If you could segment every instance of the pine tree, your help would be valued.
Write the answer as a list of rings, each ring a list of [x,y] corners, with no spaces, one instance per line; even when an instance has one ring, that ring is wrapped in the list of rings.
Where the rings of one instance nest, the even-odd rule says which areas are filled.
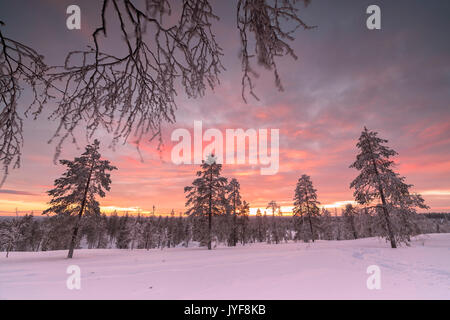
[[[130,228],[131,249],[132,251],[135,247],[136,243],[138,243],[141,238],[143,233],[140,213],[138,213],[138,216],[133,218],[132,221]]]
[[[102,214],[99,220],[99,222],[97,228],[97,248],[107,248],[108,243],[107,228],[108,219],[106,215]]]
[[[231,246],[236,246],[238,239],[238,231],[237,218],[240,214],[239,209],[242,205],[242,201],[240,193],[240,184],[234,177],[227,186],[228,192],[228,203],[229,203],[232,215],[231,241]]]
[[[274,241],[277,245],[280,241],[278,226],[275,216],[276,212],[280,212],[280,207],[275,200],[271,200],[268,204],[266,208],[267,209],[271,209],[272,215],[272,223],[270,233],[270,243]]]
[[[187,219],[183,219],[181,212],[178,218],[177,217],[176,232],[176,243],[177,245],[182,244],[187,236],[186,227],[187,224],[185,220]]]
[[[184,237],[183,242],[183,246],[187,248],[189,247],[189,243],[192,238],[193,240],[193,227],[192,222],[193,218],[191,217],[189,217],[185,220],[187,220],[184,226],[184,230],[183,233]]]
[[[222,202],[221,193],[227,182],[226,178],[221,176],[220,173],[222,168],[222,164],[217,164],[214,155],[210,155],[207,160],[202,162],[201,169],[196,175],[199,177],[193,181],[192,186],[185,187],[184,192],[188,194],[186,196],[187,200],[186,205],[187,209],[186,214],[193,216],[208,217],[208,224],[206,238],[208,249],[211,250],[212,232],[212,216],[221,214],[220,209]]]
[[[334,234],[334,222],[332,217],[330,211],[324,208],[322,208],[321,221],[320,226],[322,231],[322,235],[323,239],[328,240],[333,240]]]
[[[18,251],[30,251],[32,246],[31,244],[33,239],[32,238],[32,233],[33,217],[32,213],[31,215],[26,214],[22,217],[18,217],[15,219],[19,219],[20,223],[19,236],[18,241],[16,241],[15,250]]]
[[[35,219],[34,218],[29,229],[30,237],[30,250],[33,251],[37,251],[40,249],[40,245],[43,237],[42,223],[39,221]],[[32,211],[31,216],[33,216],[33,212]]]
[[[6,256],[8,259],[9,252],[15,250],[19,242],[23,239],[23,235],[21,231],[22,225],[24,221],[18,217],[15,217],[5,221],[4,226],[0,230],[0,247],[4,247],[6,250]]]
[[[342,217],[338,216],[338,211],[336,206],[334,209],[334,212],[335,225],[336,235],[336,239],[338,240],[342,240],[342,225],[341,218]]]
[[[154,229],[153,216],[146,218],[146,220],[144,224],[143,233],[142,237],[143,239],[144,244],[143,245],[146,250],[148,250],[153,247],[153,237]]]
[[[69,215],[59,214],[48,217],[43,224],[43,234],[44,234],[41,245],[41,251],[53,250],[57,250],[68,249],[70,244],[71,236],[73,230],[72,226],[75,224],[75,220],[77,217]],[[77,239],[77,245],[79,240]]]
[[[351,235],[354,239],[358,239],[358,237],[355,224],[355,218],[357,214],[357,210],[354,208],[352,204],[347,204],[344,210],[343,211],[343,215],[344,221],[346,225],[346,228]]]
[[[362,232],[365,237],[371,237],[373,236],[374,224],[373,218],[371,214],[371,210],[366,205],[361,211],[360,218],[361,228]]]
[[[258,242],[262,242],[265,241],[265,228],[263,219],[260,208],[258,208],[256,214],[256,220],[257,236]]]
[[[128,249],[129,245],[131,241],[131,224],[129,216],[127,211],[127,213],[119,219],[118,235],[116,241],[116,247],[119,249]]]
[[[249,203],[244,200],[241,204],[239,209],[240,227],[240,236],[241,244],[246,245],[244,244],[248,242],[248,235],[249,215],[249,211],[250,207]]]
[[[402,225],[411,223],[411,217],[408,213],[415,213],[415,207],[428,208],[425,204],[423,198],[417,194],[412,194],[408,191],[412,186],[405,183],[405,178],[393,171],[394,163],[390,158],[397,154],[394,150],[386,146],[387,140],[379,138],[377,132],[370,131],[365,127],[356,146],[359,150],[356,160],[350,167],[357,169],[361,173],[351,182],[350,187],[355,189],[354,196],[358,203],[364,205],[376,203],[377,214],[382,217],[383,225],[383,235],[390,243],[392,248],[397,248],[397,241],[406,242],[410,234],[407,228],[402,228]],[[401,215],[402,219],[398,219]]]
[[[317,219],[320,215],[320,211],[318,205],[320,204],[317,200],[317,196],[316,191],[313,187],[312,181],[308,175],[303,174],[299,179],[295,190],[294,199],[294,210],[293,208],[294,219],[297,219],[297,226],[305,227],[305,219],[307,219],[308,227],[309,225],[310,237],[314,243],[315,237],[315,231],[314,229],[318,227],[319,222]],[[303,236],[305,241],[308,241],[308,237],[306,236],[306,232],[302,232],[305,234]],[[297,232],[301,232],[301,230],[297,228]]]
[[[96,247],[99,241],[99,236],[101,225],[101,216],[99,215],[85,215],[82,220],[81,235],[86,237],[87,244],[89,249],[94,248]]]
[[[76,242],[82,216],[85,211],[92,214],[100,214],[99,204],[95,198],[97,195],[101,197],[105,197],[105,190],[109,192],[111,183],[110,174],[106,172],[118,169],[112,166],[108,160],[102,160],[99,151],[100,142],[96,139],[93,144],[86,146],[86,150],[80,157],[76,157],[73,161],[67,160],[60,160],[61,164],[67,166],[68,168],[61,178],[55,180],[55,188],[47,192],[52,198],[50,202],[50,208],[46,209],[42,214],[55,213],[58,215],[77,215],[77,219],[74,226],[68,254],[68,258],[72,258]]]
[[[117,239],[119,223],[119,218],[117,214],[117,211],[115,210],[108,219],[107,222],[107,233],[109,237],[109,244],[111,248],[114,240]]]
[[[170,217],[167,217],[166,222],[167,220],[167,246],[169,249],[172,245],[173,248],[175,246],[176,232],[176,228],[175,213],[174,209],[172,209],[170,215]]]

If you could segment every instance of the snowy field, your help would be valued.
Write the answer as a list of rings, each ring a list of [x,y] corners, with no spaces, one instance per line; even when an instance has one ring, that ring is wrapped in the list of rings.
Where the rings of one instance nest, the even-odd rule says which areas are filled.
[[[0,299],[7,299],[450,299],[450,234],[432,234],[416,237],[411,247],[390,249],[387,243],[376,238],[342,241],[319,241],[313,244],[293,243],[275,245],[253,244],[234,248],[218,247],[211,251],[201,248],[178,248],[159,250],[118,250],[114,249],[76,250],[73,260],[65,259],[67,251],[37,252],[11,252],[8,259],[2,251],[0,259]],[[65,283],[69,276],[65,271],[69,265],[78,265],[81,270],[81,290],[69,290]],[[369,276],[366,272],[369,265],[378,265],[381,271],[381,290],[368,290],[366,283]]]

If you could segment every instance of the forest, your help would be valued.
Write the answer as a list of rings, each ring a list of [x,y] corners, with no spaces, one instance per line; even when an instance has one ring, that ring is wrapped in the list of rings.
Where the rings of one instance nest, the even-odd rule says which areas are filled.
[[[211,154],[202,162],[191,185],[184,187],[186,201],[184,210],[177,218],[174,210],[168,215],[155,217],[155,209],[150,216],[125,214],[121,216],[116,212],[109,216],[101,213],[98,198],[104,198],[111,187],[111,172],[119,169],[101,157],[99,140],[87,145],[84,153],[73,160],[60,160],[60,164],[68,167],[62,176],[54,181],[54,188],[46,192],[50,198],[49,207],[41,213],[47,217],[36,220],[32,214],[5,220],[0,225],[0,247],[8,256],[10,251],[39,251],[69,249],[68,258],[72,258],[75,248],[163,249],[182,245],[187,247],[191,244],[206,246],[210,250],[219,244],[231,246],[258,242],[277,243],[290,241],[341,240],[374,237],[385,238],[394,249],[401,245],[409,245],[413,236],[426,233],[450,232],[450,214],[419,214],[417,209],[429,209],[421,195],[409,190],[414,186],[405,182],[406,178],[394,171],[395,163],[391,158],[398,154],[387,145],[387,140],[378,137],[378,133],[364,128],[356,145],[359,152],[350,167],[360,172],[350,185],[357,205],[347,204],[338,215],[337,208],[332,213],[318,201],[318,194],[309,175],[302,174],[294,189],[292,215],[283,216],[280,205],[274,200],[269,201],[263,214],[260,209],[250,218],[250,203],[243,199],[240,183],[237,179],[222,176],[222,164],[217,163],[215,156]]]
[[[182,246],[207,245],[202,230],[203,221],[201,217],[186,217],[173,214],[166,216],[134,216],[127,214],[120,216],[116,214],[109,215],[87,216],[83,219],[80,235],[77,244],[77,248],[157,249],[161,249]],[[0,217],[1,251],[43,251],[68,249],[71,238],[71,227],[75,218],[58,216],[42,217],[29,214],[22,217]],[[212,233],[215,244],[233,245],[233,225],[236,231],[236,243],[243,245],[261,242],[277,244],[289,241],[309,241],[310,233],[296,230],[295,217],[261,214],[254,216],[242,215],[237,218],[235,227],[232,214],[227,213],[214,218],[212,226]],[[384,233],[375,217],[366,210],[349,206],[339,215],[324,209],[316,222],[315,239],[326,240],[347,240],[378,236]],[[414,234],[441,233],[450,233],[450,213],[445,213],[416,214]]]

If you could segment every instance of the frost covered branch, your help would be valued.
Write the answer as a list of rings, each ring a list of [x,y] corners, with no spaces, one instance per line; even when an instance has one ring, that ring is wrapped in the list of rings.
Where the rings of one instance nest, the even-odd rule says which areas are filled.
[[[2,186],[7,176],[10,165],[16,168],[20,166],[20,161],[22,152],[23,138],[23,121],[18,110],[18,100],[25,87],[30,88],[32,95],[32,101],[25,113],[27,113],[33,106],[37,106],[37,110],[34,115],[40,113],[44,105],[48,99],[47,91],[48,83],[45,79],[45,74],[48,68],[43,61],[43,57],[31,48],[19,42],[9,38],[4,35],[1,28],[5,24],[0,20],[0,166],[2,166],[3,173],[0,179],[0,187]]]
[[[211,20],[219,18],[213,14],[209,1],[203,0],[184,0],[179,20],[174,26],[166,27],[162,21],[162,16],[171,14],[171,8],[168,1],[147,0],[143,12],[130,1],[104,0],[101,14],[102,25],[93,32],[94,46],[86,51],[70,52],[64,66],[55,70],[51,75],[51,81],[61,81],[65,83],[64,93],[60,102],[52,117],[61,121],[54,137],[59,137],[56,157],[59,155],[61,144],[83,120],[87,122],[87,135],[91,136],[100,126],[113,133],[114,142],[120,140],[126,141],[132,133],[137,139],[137,145],[144,135],[150,133],[152,137],[161,137],[161,124],[165,122],[171,123],[175,121],[175,110],[176,82],[178,78],[188,97],[202,96],[207,86],[212,88],[218,83],[218,74],[223,67],[220,62],[221,51],[211,31]],[[121,57],[102,52],[99,43],[101,35],[107,37],[106,15],[109,8],[119,21],[122,41],[127,53]],[[74,61],[80,61],[77,65]]]
[[[283,90],[281,79],[278,72],[275,58],[282,56],[290,56],[295,59],[298,59],[288,41],[294,41],[293,33],[300,27],[307,29],[311,29],[315,26],[308,26],[298,15],[298,10],[295,5],[300,1],[294,0],[239,0],[237,10],[237,26],[240,32],[241,46],[241,51],[240,53],[243,73],[242,80],[242,98],[246,101],[245,94],[247,90],[256,99],[258,99],[254,91],[254,87],[252,78],[259,76],[251,66],[250,61],[256,56],[257,63],[274,73],[276,87],[281,91]],[[251,54],[249,48],[250,34],[252,34],[255,43],[254,54]],[[283,24],[293,24],[293,28],[289,30],[283,30]],[[309,4],[311,0],[302,0],[305,6]]]
[[[203,96],[207,87],[213,89],[219,82],[219,74],[224,68],[221,63],[222,51],[212,30],[212,21],[220,19],[213,11],[210,0],[184,0],[180,2],[169,0],[103,0],[100,15],[100,25],[92,34],[93,44],[84,50],[70,52],[61,66],[46,67],[43,57],[29,47],[6,37],[0,32],[0,161],[6,174],[11,164],[15,167],[19,167],[22,143],[22,119],[19,114],[17,102],[24,84],[30,87],[34,98],[25,115],[33,108],[32,113],[35,118],[42,113],[45,103],[50,99],[55,99],[56,107],[48,118],[57,121],[58,126],[50,142],[57,140],[54,162],[59,157],[64,141],[70,137],[75,141],[75,129],[83,127],[88,138],[92,137],[97,129],[102,129],[112,135],[112,147],[120,140],[124,143],[134,136],[137,147],[143,137],[148,135],[159,140],[158,149],[162,144],[161,128],[163,124],[175,122],[176,103],[175,98],[180,89],[185,91],[189,99]],[[237,0],[237,26],[241,37],[242,87],[242,96],[244,100],[246,91],[256,98],[252,80],[257,74],[250,65],[251,59],[256,55],[258,64],[274,72],[276,86],[282,91],[282,87],[275,58],[279,56],[297,57],[288,42],[294,39],[293,33],[298,27],[310,28],[298,17],[297,0]],[[107,51],[103,41],[112,33],[120,39],[114,53]],[[118,24],[118,35],[109,25],[112,21]],[[250,44],[255,41],[255,54],[251,54]],[[294,26],[289,31],[284,30],[285,26]],[[310,0],[301,0],[306,6]]]

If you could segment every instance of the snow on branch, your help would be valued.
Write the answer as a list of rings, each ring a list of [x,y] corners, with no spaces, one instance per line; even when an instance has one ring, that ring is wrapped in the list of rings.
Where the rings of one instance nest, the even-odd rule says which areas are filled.
[[[274,73],[276,87],[281,91],[283,90],[281,79],[278,72],[275,57],[288,56],[298,59],[288,41],[294,41],[293,33],[300,27],[307,29],[311,29],[316,26],[308,26],[298,15],[298,10],[296,7],[297,0],[239,0],[237,11],[237,26],[239,30],[242,48],[240,53],[243,73],[242,80],[242,98],[246,101],[245,95],[247,90],[255,99],[258,99],[254,91],[253,78],[259,76],[251,66],[250,60],[256,56],[257,63]],[[255,45],[254,54],[251,54],[249,48],[250,34],[252,34]],[[291,30],[283,30],[283,24],[287,25],[291,24],[295,25]],[[302,0],[307,7],[311,0]]]
[[[16,168],[20,166],[21,153],[23,142],[23,120],[18,111],[18,100],[25,87],[31,88],[32,101],[25,113],[25,114],[30,110],[32,106],[37,106],[37,110],[34,114],[35,116],[40,113],[44,105],[49,98],[47,94],[48,83],[45,79],[45,75],[48,68],[43,61],[43,56],[39,55],[35,50],[19,42],[9,38],[4,35],[1,28],[5,24],[0,20],[0,166],[2,166],[3,174],[0,180],[0,187],[2,186],[7,176],[10,165]],[[45,88],[42,91],[41,85]]]
[[[217,84],[219,71],[223,68],[220,61],[221,51],[211,31],[211,20],[219,18],[213,14],[209,1],[184,0],[178,22],[170,27],[164,27],[161,16],[171,14],[170,2],[147,0],[144,12],[135,6],[131,0],[120,1],[112,0],[104,0],[101,14],[102,25],[93,32],[94,46],[86,51],[70,52],[63,67],[55,68],[51,76],[51,81],[61,81],[65,83],[64,93],[60,102],[52,117],[61,120],[55,136],[60,138],[55,157],[58,157],[62,143],[79,125],[82,120],[87,122],[87,135],[91,136],[100,126],[113,133],[114,143],[121,139],[125,142],[131,134],[137,137],[137,145],[142,137],[148,133],[161,139],[161,124],[175,122],[175,113],[176,80],[180,79],[182,86],[189,97],[202,96],[207,86],[212,88]],[[123,57],[102,52],[99,43],[99,36],[107,36],[108,30],[106,22],[108,8],[119,22],[122,42],[127,52]],[[81,61],[77,65],[74,61]]]

